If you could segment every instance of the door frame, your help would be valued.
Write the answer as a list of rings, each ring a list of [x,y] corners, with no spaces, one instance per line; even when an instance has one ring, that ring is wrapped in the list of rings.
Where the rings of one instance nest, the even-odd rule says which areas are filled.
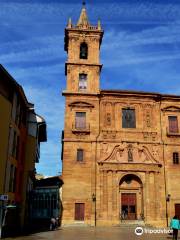
[[[127,219],[123,219],[126,220],[137,220],[137,192],[123,192],[120,194],[121,200],[121,205],[120,203],[121,213],[121,218],[122,216],[122,208],[123,206],[127,206],[127,211],[128,209],[127,215]],[[127,196],[127,200],[127,203],[122,203],[123,194],[124,195],[128,195],[126,196],[131,195],[133,195],[133,198],[132,199],[134,200],[135,204],[130,204],[128,201],[129,200]],[[135,208],[135,212],[133,213],[134,215],[134,219],[131,219],[130,215],[130,211],[128,210],[130,210],[130,206],[134,206]]]

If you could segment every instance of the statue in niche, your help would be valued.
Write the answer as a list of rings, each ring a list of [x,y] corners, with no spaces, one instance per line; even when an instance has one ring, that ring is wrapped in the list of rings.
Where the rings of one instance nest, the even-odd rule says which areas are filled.
[[[107,125],[111,125],[111,114],[109,113],[107,113],[106,118]]]
[[[132,147],[129,147],[128,150],[128,162],[133,162],[133,158]]]

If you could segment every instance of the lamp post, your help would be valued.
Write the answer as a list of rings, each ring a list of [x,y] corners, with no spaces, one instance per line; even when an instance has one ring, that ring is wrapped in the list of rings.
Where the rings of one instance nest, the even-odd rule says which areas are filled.
[[[94,204],[94,221],[96,227],[96,196],[94,192],[92,195],[92,200]]]
[[[170,202],[170,198],[171,196],[169,193],[166,197],[166,214],[167,228],[169,225],[168,219],[169,215],[168,214],[169,210],[168,206],[168,202]]]

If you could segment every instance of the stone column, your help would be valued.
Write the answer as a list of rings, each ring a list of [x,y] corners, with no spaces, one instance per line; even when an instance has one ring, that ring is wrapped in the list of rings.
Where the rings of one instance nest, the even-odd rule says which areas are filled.
[[[115,220],[117,217],[117,184],[116,175],[116,171],[113,171],[112,176],[113,180],[112,185],[113,183],[112,190],[112,203],[113,217]]]
[[[115,130],[115,103],[112,103],[112,126]]]
[[[160,217],[158,216],[159,214],[159,209],[160,211],[159,206],[159,202],[158,204],[160,196],[158,192],[159,186],[158,178],[158,174],[156,171],[154,174],[155,191],[155,199],[154,197],[155,205],[155,220],[156,220]]]
[[[147,222],[149,219],[150,209],[149,202],[150,204],[149,193],[149,189],[150,191],[149,186],[149,172],[146,172],[145,179],[145,190],[144,188],[145,196],[144,194],[145,200],[144,198],[145,205],[144,203],[145,207],[145,221]]]
[[[107,188],[107,171],[104,170],[103,173],[103,215],[105,219],[107,216],[108,207],[107,205],[108,201],[107,197],[108,199]]]
[[[112,178],[112,171],[110,171],[112,170],[108,171],[108,182],[107,187],[108,185],[108,220],[111,220],[112,218],[112,195],[113,191],[112,186],[113,185]]]
[[[103,172],[104,171],[100,170],[100,186],[99,184],[100,192],[100,204],[99,208],[100,210],[99,214],[100,218],[102,218],[103,210]]]
[[[150,216],[151,220],[154,220],[155,218],[155,189],[154,176],[154,172],[150,172],[149,176],[149,180],[150,184],[149,183],[150,190],[149,188],[150,192]]]

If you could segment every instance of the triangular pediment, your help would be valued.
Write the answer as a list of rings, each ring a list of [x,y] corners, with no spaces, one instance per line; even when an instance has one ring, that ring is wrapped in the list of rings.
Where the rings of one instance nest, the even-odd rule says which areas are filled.
[[[119,145],[118,145],[116,146],[115,146],[111,153],[110,153],[108,157],[105,158],[100,161],[102,163],[134,163],[153,164],[159,164],[159,163],[151,153],[147,147],[145,146],[139,147],[133,147],[128,145],[125,147],[123,147]]]
[[[74,108],[72,107],[77,108],[94,108],[94,105],[91,104],[86,102],[80,101],[75,101],[77,102],[73,102],[69,104],[69,107]]]
[[[162,109],[162,111],[176,112],[180,112],[180,107],[174,106],[169,106]]]

